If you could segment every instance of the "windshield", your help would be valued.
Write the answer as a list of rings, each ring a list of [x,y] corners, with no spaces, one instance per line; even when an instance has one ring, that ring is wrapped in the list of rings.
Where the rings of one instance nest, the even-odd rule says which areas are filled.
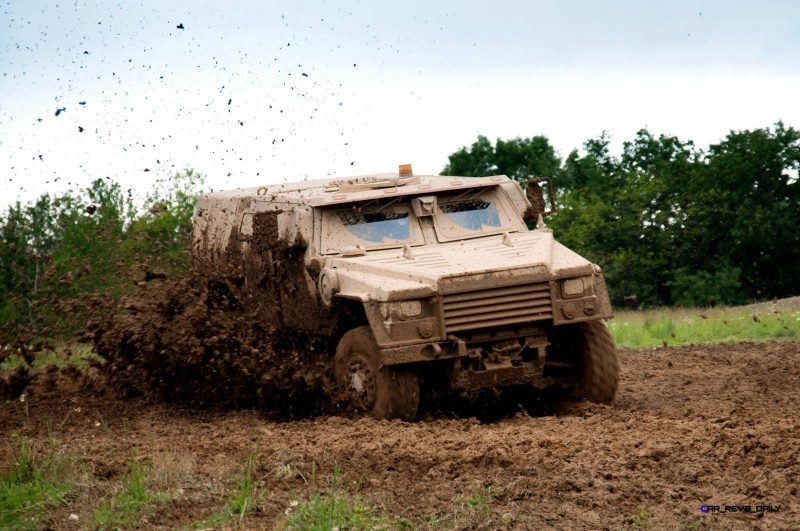
[[[383,243],[388,240],[393,241],[407,240],[409,236],[409,224],[408,220],[409,212],[374,212],[370,213],[354,212],[338,212],[340,220],[347,230],[359,238],[370,242]]]
[[[516,229],[514,221],[508,214],[508,210],[502,197],[495,189],[484,190],[438,197],[438,207],[434,216],[434,222],[438,237],[445,241],[494,233]]]
[[[347,248],[377,249],[382,248],[399,247],[405,244],[416,245],[424,243],[419,223],[408,205],[404,204],[365,207],[351,207],[339,210],[330,209],[323,211],[323,228],[322,241],[323,253],[328,254],[341,252]]]
[[[501,223],[497,207],[488,201],[481,199],[468,199],[444,203],[440,205],[440,211],[456,224],[461,227],[472,230],[481,230],[487,227],[500,227]]]

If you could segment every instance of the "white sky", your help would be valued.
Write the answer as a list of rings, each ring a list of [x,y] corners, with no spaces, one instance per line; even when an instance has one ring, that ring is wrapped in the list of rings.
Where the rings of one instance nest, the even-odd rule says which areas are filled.
[[[416,173],[439,173],[453,150],[472,143],[480,132],[491,139],[545,134],[562,156],[607,129],[617,149],[641,127],[694,140],[702,147],[722,139],[729,130],[769,126],[778,120],[800,127],[800,2],[675,1],[658,3],[637,1],[487,2],[266,2],[145,2],[19,1],[0,3],[0,206],[110,176],[143,195],[155,179],[188,166],[207,174],[209,188],[220,189],[298,179],[396,170],[398,163],[412,162]]]

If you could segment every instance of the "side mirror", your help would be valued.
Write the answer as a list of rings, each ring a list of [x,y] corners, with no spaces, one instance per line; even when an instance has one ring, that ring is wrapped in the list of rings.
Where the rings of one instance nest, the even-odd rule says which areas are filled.
[[[525,221],[537,220],[540,215],[544,217],[548,216],[556,211],[555,197],[553,185],[551,177],[536,177],[525,182],[525,189],[527,198],[532,206],[526,212],[524,216]]]

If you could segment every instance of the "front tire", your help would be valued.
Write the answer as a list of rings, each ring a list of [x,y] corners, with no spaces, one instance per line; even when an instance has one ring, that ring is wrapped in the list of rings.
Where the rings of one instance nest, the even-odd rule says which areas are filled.
[[[607,326],[601,321],[590,321],[579,324],[580,335],[579,344],[579,391],[582,397],[596,403],[609,404],[614,400],[619,385],[619,364],[616,349]]]
[[[345,333],[338,344],[334,360],[334,376],[339,387],[347,393],[350,406],[355,412],[366,414],[379,419],[399,418],[405,420],[414,420],[419,406],[420,392],[418,377],[414,371],[398,369],[383,366],[379,349],[369,326],[360,326]]]
[[[614,400],[619,384],[619,366],[616,349],[606,325],[601,321],[591,321],[554,327],[551,337],[551,348],[548,353],[548,361],[554,362],[550,374],[567,378],[569,388],[576,399],[585,399],[598,403],[609,404]],[[561,372],[561,367],[569,367],[566,374]],[[546,373],[548,369],[547,363],[545,369]]]

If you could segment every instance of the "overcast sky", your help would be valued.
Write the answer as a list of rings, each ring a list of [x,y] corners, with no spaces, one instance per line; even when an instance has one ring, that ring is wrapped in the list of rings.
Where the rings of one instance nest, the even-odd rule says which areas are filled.
[[[616,149],[642,127],[696,141],[702,147],[722,139],[729,130],[769,126],[778,120],[800,127],[800,2],[678,1],[664,2],[622,1],[280,2],[258,1],[225,2],[99,1],[28,1],[3,2],[0,13],[0,156],[2,205],[109,176],[142,195],[156,178],[189,166],[208,175],[208,188],[220,189],[301,179],[397,170],[397,163],[413,162],[415,173],[440,173],[449,153],[474,141],[479,132],[492,139],[545,134],[562,156],[607,129]]]

